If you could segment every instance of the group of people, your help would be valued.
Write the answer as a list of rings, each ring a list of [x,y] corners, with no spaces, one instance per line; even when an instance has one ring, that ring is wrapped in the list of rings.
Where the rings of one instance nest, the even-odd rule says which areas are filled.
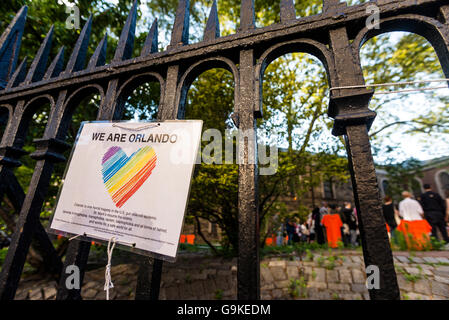
[[[429,184],[424,184],[424,194],[414,199],[410,192],[406,191],[402,192],[403,199],[396,207],[390,196],[385,196],[382,209],[390,238],[395,239],[395,230],[406,235],[407,244],[410,240],[420,242],[429,241],[431,236],[437,238],[440,232],[443,241],[449,244],[449,238],[446,226],[449,216],[449,195],[445,201],[438,193],[433,192]],[[358,225],[358,218],[356,209],[350,202],[346,202],[341,207],[323,202],[321,207],[315,207],[306,220],[302,221],[298,218],[288,218],[278,231],[277,237],[277,245],[285,244],[290,245],[297,242],[311,242],[315,241],[319,244],[327,243],[329,247],[335,248],[340,245],[355,247],[360,243]]]
[[[301,222],[298,217],[294,218],[286,219],[286,221],[282,228],[279,229],[278,234],[278,245],[285,244],[290,245],[294,243],[300,242],[307,242],[310,235],[310,231],[308,226],[306,222]],[[283,238],[281,234],[285,236]]]
[[[338,207],[333,204],[329,205],[327,202],[323,202],[322,207],[318,207],[314,208],[306,220],[302,222],[297,218],[288,218],[282,228],[278,229],[277,242],[278,246],[284,244],[290,245],[299,242],[311,242],[315,241],[319,244],[323,244],[327,242],[330,247],[337,247],[340,242],[346,246],[357,246],[358,240],[357,218],[356,211],[350,202],[345,202],[343,207]]]
[[[409,191],[402,191],[402,196],[403,200],[399,202],[398,208],[393,203],[391,197],[386,196],[384,200],[383,209],[384,216],[391,236],[394,237],[395,234],[394,229],[407,235],[406,240],[410,239],[420,241],[429,241],[429,234],[436,239],[438,239],[438,231],[441,235],[442,239],[445,243],[449,243],[449,239],[446,227],[449,215],[449,199],[443,199],[438,193],[434,192],[429,184],[424,184],[424,193],[415,199]]]
[[[344,207],[337,207],[336,205],[323,202],[322,208],[314,208],[309,220],[314,229],[315,237],[318,244],[323,244],[327,242],[328,246],[334,248],[338,246],[340,241],[345,246],[357,246],[358,242],[358,222],[356,209],[352,205],[350,202],[344,202]]]

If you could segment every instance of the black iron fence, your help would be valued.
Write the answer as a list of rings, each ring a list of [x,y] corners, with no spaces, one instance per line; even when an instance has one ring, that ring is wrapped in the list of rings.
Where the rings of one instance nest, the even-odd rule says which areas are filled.
[[[161,90],[158,120],[181,119],[184,114],[187,90],[197,76],[209,69],[219,67],[227,69],[233,74],[235,82],[234,123],[242,130],[255,130],[255,119],[261,115],[261,84],[264,71],[270,62],[286,53],[301,52],[312,54],[322,62],[326,69],[330,87],[339,88],[331,91],[328,115],[334,119],[333,134],[345,137],[356,206],[360,220],[360,228],[365,264],[378,266],[380,273],[380,289],[369,290],[371,299],[399,299],[399,291],[382,210],[368,133],[369,128],[376,114],[367,107],[374,91],[361,87],[353,88],[364,83],[359,54],[360,47],[372,37],[386,32],[407,31],[416,33],[426,38],[436,50],[445,74],[449,79],[449,6],[446,0],[380,0],[350,7],[336,0],[324,0],[323,13],[314,16],[297,18],[292,0],[281,0],[281,22],[262,28],[255,28],[254,0],[241,0],[240,27],[236,34],[220,37],[218,25],[217,4],[213,4],[204,33],[204,41],[188,45],[189,0],[180,0],[169,46],[164,52],[157,52],[157,26],[154,22],[139,57],[132,57],[137,11],[137,0],[133,6],[122,32],[112,61],[106,65],[106,37],[101,41],[84,69],[93,17],[84,26],[68,61],[64,66],[62,49],[46,69],[51,46],[52,30],[47,35],[29,68],[24,62],[18,63],[21,38],[24,31],[27,8],[22,8],[0,38],[0,106],[8,115],[8,122],[0,146],[0,196],[7,196],[20,216],[0,276],[0,299],[13,299],[18,285],[28,251],[32,241],[40,248],[47,266],[61,275],[57,299],[81,299],[80,290],[65,288],[65,267],[74,264],[80,268],[82,281],[91,243],[75,240],[71,241],[63,265],[39,219],[55,163],[66,161],[62,154],[70,146],[64,141],[73,113],[84,96],[94,93],[102,97],[97,120],[120,120],[126,98],[138,86],[151,80],[159,82]],[[258,167],[255,161],[257,150],[245,147],[244,152],[240,154],[238,203],[239,213],[238,299],[256,299],[260,298],[259,267],[259,240],[257,194]],[[30,121],[38,107],[47,102],[51,109],[43,137],[35,141],[36,151],[29,155],[36,160],[36,167],[26,194],[12,171],[21,164],[20,158],[28,155],[22,150]],[[141,259],[136,295],[136,299],[158,299],[162,261]],[[381,16],[376,29],[366,24],[371,15],[366,7],[375,4]]]

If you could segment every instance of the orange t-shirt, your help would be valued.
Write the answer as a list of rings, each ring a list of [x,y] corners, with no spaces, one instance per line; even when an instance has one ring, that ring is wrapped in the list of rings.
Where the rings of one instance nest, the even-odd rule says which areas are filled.
[[[335,248],[338,246],[337,242],[342,240],[341,239],[341,229],[340,229],[343,225],[343,224],[340,218],[339,214],[328,214],[324,215],[321,222],[325,227],[326,228],[327,240],[330,247]]]
[[[404,234],[404,235],[408,248],[421,249],[430,245],[430,239],[429,234],[431,231],[431,226],[426,220],[422,219],[423,220],[415,220],[411,221],[407,220],[402,220],[400,224],[397,228],[397,230]]]

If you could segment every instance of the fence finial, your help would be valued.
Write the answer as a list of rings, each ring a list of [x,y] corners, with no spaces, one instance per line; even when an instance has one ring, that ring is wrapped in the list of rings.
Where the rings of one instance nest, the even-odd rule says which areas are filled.
[[[218,15],[217,4],[216,0],[214,0],[211,8],[209,16],[204,33],[203,41],[208,41],[213,40],[220,37],[220,31]]]
[[[189,0],[179,0],[172,32],[170,46],[173,47],[181,45],[185,45],[188,44],[189,30],[189,12],[190,4]]]
[[[54,31],[54,26],[51,27],[40,47],[31,65],[27,75],[24,84],[28,84],[42,80],[44,76],[47,65],[47,61],[50,53],[53,33]]]
[[[132,58],[132,53],[133,53],[135,33],[137,14],[137,7],[139,1],[135,0],[120,36],[120,38],[114,55],[113,62],[125,60]]]
[[[59,76],[59,75],[62,71],[64,67],[64,56],[65,48],[63,45],[54,59],[47,70],[46,74],[45,74],[43,79],[46,80]]]
[[[0,38],[0,89],[4,88],[7,84],[8,80],[15,70],[19,54],[22,37],[25,25],[26,18],[28,6],[23,6],[19,11],[3,33]]]
[[[6,87],[6,89],[9,89],[17,86],[22,82],[23,82],[26,76],[27,62],[27,58],[25,57],[15,72],[12,76],[8,83]]]
[[[90,70],[95,69],[96,67],[104,65],[106,62],[107,41],[107,33],[106,33],[100,42],[90,60],[87,69]]]
[[[149,55],[158,51],[158,27],[157,22],[158,24],[157,17],[153,22],[151,27],[144,44],[141,54],[141,56],[145,56]]]
[[[74,49],[70,57],[69,61],[65,70],[65,73],[69,73],[79,71],[84,68],[85,60],[88,47],[91,29],[92,23],[92,14],[84,26],[81,32]]]
[[[296,12],[294,4],[294,0],[281,0],[280,5],[280,16],[281,22],[291,21],[296,19]]]
[[[240,19],[240,26],[238,30],[243,31],[255,28],[255,13],[254,0],[242,0],[241,2]]]

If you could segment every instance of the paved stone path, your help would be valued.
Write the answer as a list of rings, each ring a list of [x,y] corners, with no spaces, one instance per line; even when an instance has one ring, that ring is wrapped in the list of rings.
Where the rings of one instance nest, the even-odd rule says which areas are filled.
[[[365,277],[363,260],[360,251],[334,251],[310,252],[304,255],[301,260],[295,256],[273,256],[261,260],[261,299],[332,299],[363,300],[369,298],[365,283]],[[227,259],[194,255],[192,256],[180,256],[175,264],[164,263],[160,295],[160,299],[198,299],[236,299],[236,259]],[[449,299],[449,252],[420,252],[411,256],[406,252],[396,252],[394,257],[402,299],[444,300]],[[120,264],[111,268],[111,272],[114,288],[110,290],[110,298],[119,300],[134,299],[138,266],[130,264]],[[16,299],[55,299],[57,282],[50,279],[41,279],[36,275],[21,280]],[[82,293],[84,300],[105,299],[104,284],[104,268],[86,272]]]

